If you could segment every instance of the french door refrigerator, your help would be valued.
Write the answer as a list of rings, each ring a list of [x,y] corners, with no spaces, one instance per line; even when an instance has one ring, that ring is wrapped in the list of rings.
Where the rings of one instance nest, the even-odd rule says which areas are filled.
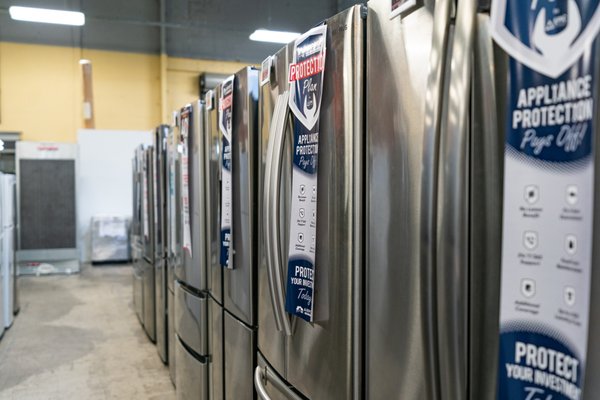
[[[223,309],[223,394],[215,393],[215,398],[234,399],[251,399],[255,397],[253,383],[253,371],[256,364],[257,316],[257,295],[258,191],[259,180],[258,169],[258,155],[260,136],[258,128],[258,101],[259,95],[258,70],[252,67],[245,67],[224,81],[216,88],[212,116],[207,117],[207,122],[212,128],[207,136],[210,141],[207,158],[211,166],[207,180],[210,184],[211,208],[209,242],[212,252],[210,264],[213,273],[218,275],[221,268],[223,276],[223,288],[213,286],[211,293],[217,304],[221,304]],[[217,157],[216,149],[220,150]]]
[[[180,183],[180,175],[179,170],[180,166],[179,125],[179,112],[174,112],[174,118],[173,125],[169,131],[167,143],[167,165],[168,169],[167,178],[167,188],[168,192],[167,201],[167,224],[166,228],[167,234],[167,282],[168,332],[167,336],[168,340],[168,358],[169,370],[171,381],[175,384],[176,380],[175,375],[176,371],[175,348],[176,341],[174,315],[175,315],[174,298],[175,269],[182,263],[181,244],[181,230]]]
[[[368,3],[366,84],[367,120],[367,168],[365,346],[365,396],[371,399],[595,399],[599,394],[600,274],[590,272],[599,262],[598,246],[593,246],[593,233],[598,233],[598,207],[593,195],[599,179],[594,144],[598,135],[597,75],[599,71],[597,30],[598,2],[477,0],[408,2],[402,11],[395,14],[387,1],[373,0]]]
[[[144,328],[151,341],[155,343],[156,337],[156,320],[155,309],[156,305],[155,284],[155,249],[154,208],[154,150],[153,146],[149,146],[144,150],[142,180],[142,255],[141,260],[143,279],[143,310]]]
[[[144,151],[141,144],[135,151],[134,157],[132,160],[132,208],[133,212],[132,216],[130,240],[131,242],[131,250],[133,273],[133,303],[136,314],[143,327],[144,322],[143,303],[143,280],[142,257],[142,195],[143,191],[142,184],[143,163]]]
[[[168,125],[160,125],[155,129],[153,147],[154,151],[153,166],[153,200],[154,208],[153,212],[154,246],[154,261],[156,316],[156,341],[158,354],[163,362],[168,362],[168,296],[166,248],[166,225],[167,221],[166,206],[167,189],[166,185],[167,163],[167,140],[170,129]]]
[[[180,241],[181,263],[175,265],[174,302],[174,320],[176,337],[175,346],[175,358],[176,366],[175,379],[178,399],[208,399],[212,373],[222,370],[214,367],[222,350],[220,345],[216,346],[214,341],[221,339],[220,322],[222,310],[209,294],[212,276],[207,273],[207,252],[205,231],[207,210],[205,202],[205,169],[204,104],[199,100],[181,109],[178,123],[179,129],[180,162],[178,171],[180,184],[178,200],[181,214],[180,229]],[[218,332],[218,336],[213,338],[214,332]],[[213,325],[216,318],[218,325]]]
[[[258,365],[255,372],[255,387],[261,399],[362,399],[361,319],[363,254],[364,143],[363,104],[365,6],[355,6],[334,16],[285,47],[264,62],[261,73],[260,136],[260,175],[265,178],[260,182],[261,203],[258,209],[261,223],[258,281]]]

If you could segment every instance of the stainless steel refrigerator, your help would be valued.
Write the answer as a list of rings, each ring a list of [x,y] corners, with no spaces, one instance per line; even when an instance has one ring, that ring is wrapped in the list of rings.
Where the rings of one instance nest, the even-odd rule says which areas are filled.
[[[143,156],[144,150],[141,144],[135,151],[132,161],[132,217],[130,238],[133,275],[133,299],[134,309],[142,327],[144,323],[143,302],[143,280],[142,257],[142,186]]]
[[[148,146],[144,151],[142,167],[142,235],[141,233],[142,249],[141,265],[143,280],[143,312],[144,328],[150,340],[155,343],[156,337],[156,317],[155,270],[155,249],[154,208],[154,147]]]
[[[168,286],[167,281],[168,277],[167,268],[167,249],[166,239],[167,209],[166,205],[167,197],[166,177],[167,173],[167,141],[170,128],[166,125],[161,125],[155,129],[153,147],[154,151],[153,168],[153,202],[154,206],[153,215],[155,262],[154,266],[155,282],[156,340],[157,350],[162,361],[168,363]]]
[[[174,294],[175,270],[181,263],[181,230],[180,197],[180,175],[179,171],[180,165],[179,126],[179,112],[175,112],[173,124],[170,129],[167,142],[167,218],[166,224],[167,240],[167,297],[168,319],[167,323],[168,331],[168,357],[169,371],[171,380],[175,385],[176,379],[175,375],[176,371],[175,349],[176,347],[175,322],[174,317],[175,313],[174,300]]]
[[[593,35],[571,61],[565,61],[574,54],[560,54],[570,43],[555,45],[551,53],[544,53],[546,43],[561,39],[557,32],[567,26],[583,26],[598,4],[570,2],[569,17],[565,17],[565,2],[459,1],[425,1],[408,5],[394,17],[389,1],[370,0],[367,20],[366,71],[366,169],[365,397],[370,399],[504,399],[596,398],[600,392],[597,373],[600,363],[599,273],[585,277],[592,267],[598,266],[598,246],[593,246],[592,233],[598,233],[598,202],[592,203],[593,188],[598,186],[598,158],[591,144],[597,138],[598,106],[596,101],[585,125],[588,135],[578,136],[579,128],[571,123],[568,131],[579,138],[567,145],[558,128],[566,122],[565,113],[535,122],[536,107],[552,105],[559,95],[544,95],[546,88],[558,88],[570,79],[592,81],[598,76],[600,64],[595,57],[600,47]],[[559,370],[543,354],[560,354],[560,358],[580,368]],[[578,93],[581,101],[598,95],[598,82]],[[543,94],[536,99],[519,101],[519,94],[536,91]],[[545,137],[529,148],[534,132]],[[518,120],[526,110],[534,120]],[[583,23],[571,23],[572,16],[581,15]],[[545,26],[535,41],[536,25]],[[561,73],[551,69],[567,62]],[[524,374],[506,375],[515,368]],[[527,348],[529,358],[518,352]],[[566,108],[564,99],[556,103]]]
[[[355,6],[326,20],[325,45],[326,49],[318,127],[318,183],[307,195],[316,195],[316,235],[312,238],[290,234],[291,219],[294,225],[313,216],[302,213],[291,216],[293,186],[298,184],[292,180],[292,159],[295,165],[294,132],[298,128],[289,108],[290,70],[309,76],[312,70],[321,66],[317,63],[305,68],[294,58],[314,54],[314,42],[301,42],[297,50],[292,42],[263,63],[260,111],[260,176],[265,178],[258,183],[261,198],[258,210],[261,229],[259,233],[258,306],[258,366],[255,372],[255,387],[261,398],[282,399],[362,399],[361,345],[362,331],[362,272],[364,268],[363,236],[364,168],[364,61],[365,7]],[[315,242],[313,322],[287,313],[285,306],[288,282],[289,243],[299,244]],[[319,97],[306,100],[304,114],[318,110]],[[308,81],[308,91],[319,87]]]

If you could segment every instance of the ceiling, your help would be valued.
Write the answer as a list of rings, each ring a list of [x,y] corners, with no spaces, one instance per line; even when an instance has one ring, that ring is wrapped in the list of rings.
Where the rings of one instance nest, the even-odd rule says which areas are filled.
[[[257,28],[303,32],[320,21],[360,1],[344,0],[0,0],[0,41],[6,41],[45,44],[158,54],[161,50],[161,30],[165,50],[168,55],[179,57],[257,62],[279,49],[282,45],[253,42],[247,38]],[[16,21],[11,20],[7,9],[12,5],[17,5],[81,11],[86,14],[86,24],[82,27],[72,27]],[[161,13],[161,1],[164,9]]]

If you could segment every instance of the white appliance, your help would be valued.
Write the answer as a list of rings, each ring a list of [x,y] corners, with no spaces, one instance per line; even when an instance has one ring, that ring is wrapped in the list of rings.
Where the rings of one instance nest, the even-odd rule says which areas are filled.
[[[2,296],[3,322],[4,326],[8,328],[12,325],[14,317],[14,301],[15,277],[15,252],[14,240],[15,234],[15,187],[16,183],[15,176],[11,174],[1,174],[0,178],[1,192],[0,190],[1,202],[1,227],[2,235],[0,240],[2,249],[1,254],[2,284]]]

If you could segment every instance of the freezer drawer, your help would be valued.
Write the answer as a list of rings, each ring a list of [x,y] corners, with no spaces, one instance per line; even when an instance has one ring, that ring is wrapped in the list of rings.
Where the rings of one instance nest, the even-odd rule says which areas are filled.
[[[143,275],[141,272],[141,267],[139,259],[133,265],[133,296],[134,308],[137,316],[141,324],[143,325]]]
[[[172,291],[168,289],[168,356],[169,372],[171,381],[175,386],[176,380],[176,376],[175,372],[176,368],[176,338],[174,320],[174,295]]]
[[[233,400],[255,399],[255,394],[253,380],[253,374],[256,363],[256,338],[255,331],[236,319],[227,310],[224,312],[225,376],[225,398]]]
[[[187,290],[177,281],[175,284],[175,317],[175,331],[181,341],[195,352],[201,355],[207,355],[208,339],[208,319],[207,298],[198,295]]]
[[[154,265],[149,262],[145,259],[142,259],[143,279],[143,311],[144,327],[149,338],[154,342],[156,338],[155,303],[155,288]]]
[[[223,375],[224,371],[223,338],[223,308],[218,304],[216,300],[209,296],[208,298],[209,330],[208,342],[209,354],[208,354],[210,362],[209,369],[209,400],[220,400],[224,399],[224,379]]]
[[[178,400],[204,400],[208,399],[208,364],[205,359],[195,357],[183,344],[178,337],[176,343],[177,372],[176,379],[176,392]]]
[[[160,259],[155,262],[155,282],[156,304],[156,338],[157,350],[162,361],[166,363],[168,361],[167,326],[167,296],[166,267],[166,262],[164,259]]]

